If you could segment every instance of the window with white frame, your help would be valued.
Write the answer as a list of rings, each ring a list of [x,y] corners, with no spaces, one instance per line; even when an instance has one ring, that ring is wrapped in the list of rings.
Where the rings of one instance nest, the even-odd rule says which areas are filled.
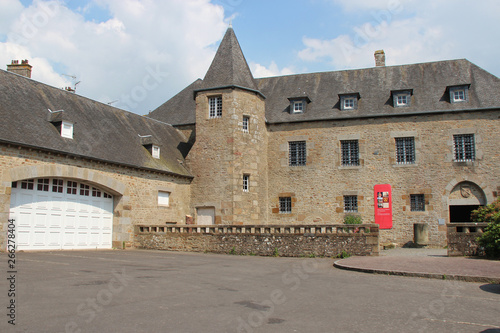
[[[395,138],[396,150],[396,159],[398,164],[415,164],[415,144],[414,137],[401,137],[399,138]]]
[[[474,134],[457,134],[453,136],[454,154],[454,161],[459,162],[475,161],[475,145]]]
[[[468,85],[463,85],[461,86],[457,86],[449,87],[450,101],[452,103],[457,103],[464,102],[468,100]]]
[[[342,166],[359,166],[359,145],[358,140],[342,140],[341,143],[341,162]]]
[[[397,106],[404,106],[408,105],[408,96],[406,95],[398,95],[397,98]]]
[[[292,211],[292,204],[291,197],[279,197],[279,213],[286,214],[291,213]]]
[[[170,192],[164,191],[158,191],[158,205],[161,206],[169,206],[169,202]]]
[[[305,166],[306,164],[306,157],[307,153],[306,148],[306,141],[292,141],[294,142],[289,142],[289,166]]]
[[[61,136],[65,138],[68,138],[73,139],[73,123],[63,121],[61,125]]]
[[[295,101],[292,103],[293,109],[292,108],[292,113],[303,113],[304,111],[304,101],[300,100],[301,101]]]
[[[160,147],[155,145],[152,145],[152,148],[151,153],[153,157],[154,158],[159,159],[160,157]]]
[[[215,96],[209,98],[209,118],[221,118],[222,116],[222,96]]]
[[[354,109],[355,103],[354,97],[345,97],[343,100],[343,110],[350,110]]]
[[[358,211],[358,199],[356,195],[345,195],[344,198],[344,212],[349,213],[357,213]]]
[[[425,211],[425,195],[423,194],[411,194],[410,197],[410,210],[413,211]]]
[[[250,118],[247,116],[243,116],[242,127],[243,132],[248,133],[249,131],[249,122]]]
[[[245,192],[249,192],[250,184],[250,175],[246,174],[244,175],[243,176],[243,191]]]

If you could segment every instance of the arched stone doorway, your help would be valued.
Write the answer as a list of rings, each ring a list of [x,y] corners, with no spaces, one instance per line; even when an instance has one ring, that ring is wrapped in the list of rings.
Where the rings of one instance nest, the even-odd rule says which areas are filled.
[[[470,216],[471,212],[479,207],[487,204],[486,196],[483,190],[479,186],[472,182],[464,181],[457,184],[450,193],[448,201],[449,211],[449,221],[452,223],[467,222],[471,222]]]

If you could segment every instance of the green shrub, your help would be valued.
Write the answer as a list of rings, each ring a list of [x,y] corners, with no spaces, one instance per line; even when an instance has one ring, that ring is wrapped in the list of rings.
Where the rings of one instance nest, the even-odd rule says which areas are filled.
[[[344,224],[362,224],[362,220],[361,216],[357,215],[346,215],[344,218]]]
[[[484,248],[486,256],[493,258],[500,258],[500,197],[497,201],[473,211],[471,215],[472,221],[477,222],[487,222],[488,226],[485,228],[485,232],[477,239],[480,246]]]
[[[340,258],[342,259],[350,257],[350,254],[344,250],[336,256],[338,257],[336,258]]]

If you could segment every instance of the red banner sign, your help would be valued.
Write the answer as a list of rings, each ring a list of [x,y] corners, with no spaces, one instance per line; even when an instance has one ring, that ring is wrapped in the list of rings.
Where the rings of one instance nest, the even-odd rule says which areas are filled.
[[[391,185],[387,184],[374,185],[374,199],[375,223],[379,224],[379,229],[388,229],[392,228],[392,196]]]

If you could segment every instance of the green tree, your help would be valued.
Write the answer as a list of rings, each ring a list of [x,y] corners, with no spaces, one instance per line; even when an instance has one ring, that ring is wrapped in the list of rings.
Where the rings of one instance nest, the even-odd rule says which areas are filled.
[[[488,205],[473,211],[471,215],[471,219],[475,222],[487,222],[488,226],[485,228],[485,232],[477,239],[480,246],[483,247],[487,256],[493,258],[500,258],[500,197],[496,201]]]

